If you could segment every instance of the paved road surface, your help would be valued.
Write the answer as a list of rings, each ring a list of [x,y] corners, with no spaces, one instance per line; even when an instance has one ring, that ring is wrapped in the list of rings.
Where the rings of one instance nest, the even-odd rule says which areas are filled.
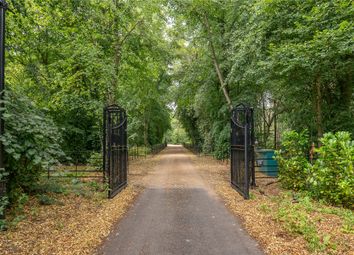
[[[161,154],[161,161],[152,173],[148,175],[149,184],[146,190],[140,195],[135,204],[110,235],[99,252],[105,255],[171,255],[198,254],[202,255],[213,254],[237,254],[241,255],[252,254],[263,254],[255,241],[250,238],[240,225],[237,219],[229,212],[211,189],[205,184],[190,160],[186,150],[179,146],[170,146]]]

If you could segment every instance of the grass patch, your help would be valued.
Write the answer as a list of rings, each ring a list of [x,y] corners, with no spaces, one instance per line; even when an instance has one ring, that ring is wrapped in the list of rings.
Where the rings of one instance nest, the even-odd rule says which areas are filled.
[[[352,210],[345,208],[344,208],[329,206],[325,204],[318,204],[320,205],[316,206],[314,210],[317,212],[325,214],[330,214],[335,215],[341,218],[342,220],[342,226],[341,231],[346,234],[354,234],[354,214]]]
[[[32,189],[32,192],[38,194],[53,193],[58,194],[65,193],[66,189],[65,190],[65,185],[54,178],[50,179],[44,179],[40,180]]]
[[[267,204],[260,204],[262,205],[258,206],[258,209],[264,213],[270,213],[271,211],[270,205],[269,207]]]
[[[353,233],[353,224],[354,216],[352,211],[344,208],[333,207],[314,201],[306,195],[294,193],[286,192],[275,198],[276,206],[276,210],[273,216],[275,220],[279,222],[286,231],[294,235],[301,235],[306,241],[310,252],[325,252],[330,254],[335,253],[337,245],[335,240],[335,236],[331,233],[320,231],[319,227],[322,223],[330,214],[338,216],[342,223],[342,227],[341,231],[344,233]],[[266,213],[271,213],[265,205],[261,205],[258,209]]]
[[[312,208],[308,203],[306,199],[300,202],[294,203],[288,198],[280,200],[278,210],[276,213],[275,218],[282,223],[283,226],[289,233],[302,235],[308,243],[308,247],[310,251],[322,251],[326,249],[326,246],[330,238],[326,237],[326,242],[321,242],[321,238],[317,231],[316,225],[313,220],[310,216],[309,213]]]
[[[250,192],[249,195],[249,199],[253,200],[256,199],[256,195],[252,192]]]
[[[42,195],[38,195],[38,201],[40,205],[52,205],[56,203],[57,201],[56,199],[49,196],[45,194],[40,194]]]
[[[70,178],[44,178],[36,184],[31,192],[38,195],[45,194],[62,194],[66,195],[73,194],[91,197],[93,194],[91,193],[105,193],[107,190],[107,185],[100,182],[94,181],[82,181],[80,178],[74,177]]]

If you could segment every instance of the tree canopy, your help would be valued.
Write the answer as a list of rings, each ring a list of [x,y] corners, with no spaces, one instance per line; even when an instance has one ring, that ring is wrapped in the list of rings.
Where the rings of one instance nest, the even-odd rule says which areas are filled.
[[[228,154],[229,124],[229,106],[244,102],[255,108],[256,116],[256,137],[261,147],[273,147],[280,142],[280,132],[290,129],[298,130],[309,129],[312,141],[316,141],[326,132],[342,130],[354,133],[353,79],[353,1],[338,1],[260,0],[188,1],[176,0],[169,3],[174,14],[177,55],[175,59],[174,78],[178,86],[175,93],[179,117],[194,142],[203,144],[205,150],[214,151],[220,158]]]
[[[9,88],[19,92],[33,100],[38,108],[47,110],[54,119],[58,126],[62,128],[65,149],[72,149],[72,140],[76,141],[75,146],[83,148],[98,146],[101,123],[102,108],[106,104],[116,103],[127,109],[130,119],[130,142],[135,143],[155,144],[162,141],[164,134],[170,126],[169,114],[166,104],[168,103],[165,97],[170,81],[168,73],[168,66],[170,62],[169,43],[164,39],[165,11],[160,1],[104,1],[92,0],[82,1],[66,0],[62,1],[52,0],[29,0],[21,1],[9,0],[7,36],[7,83]]]
[[[165,142],[173,132],[168,134],[173,119],[172,129],[180,129],[179,134],[186,132],[190,141],[220,158],[229,156],[229,124],[230,109],[238,103],[244,102],[255,108],[257,141],[261,147],[276,147],[280,140],[282,131],[290,129],[299,130],[308,129],[312,140],[317,141],[325,132],[342,130],[354,133],[353,80],[353,2],[348,0],[323,1],[277,0],[170,0],[132,1],[118,0],[8,0],[6,86],[17,95],[33,102],[34,107],[43,113],[57,129],[62,139],[59,143],[64,152],[79,148],[99,150],[101,143],[102,109],[104,105],[116,103],[125,108],[129,116],[129,144],[150,145]]]

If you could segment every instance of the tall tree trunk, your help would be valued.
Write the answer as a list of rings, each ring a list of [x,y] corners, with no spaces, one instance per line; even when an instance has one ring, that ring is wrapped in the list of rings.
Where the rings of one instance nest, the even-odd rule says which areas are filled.
[[[118,84],[118,78],[120,65],[122,52],[121,49],[121,45],[118,38],[115,46],[114,61],[114,69],[115,71],[110,88],[108,88],[107,97],[108,104],[112,104],[115,103],[115,93],[117,92]]]
[[[107,94],[106,99],[108,104],[112,104],[115,103],[116,95],[114,94],[118,91],[118,87],[119,79],[118,80],[120,66],[122,57],[122,50],[124,45],[126,41],[131,35],[138,26],[143,20],[141,19],[134,24],[130,30],[126,32],[125,36],[120,36],[118,32],[115,41],[112,46],[114,47],[114,67],[115,73],[111,83],[111,86],[107,88]],[[113,27],[114,31],[118,31],[117,22],[118,21],[114,20]],[[115,0],[113,0],[114,5],[118,10],[119,6],[119,2]]]
[[[206,14],[204,14],[204,25],[206,29],[210,46],[213,62],[216,72],[217,73],[221,88],[230,110],[232,110],[232,102],[230,98],[229,93],[226,87],[225,81],[216,55],[215,49],[212,38],[208,18]]]

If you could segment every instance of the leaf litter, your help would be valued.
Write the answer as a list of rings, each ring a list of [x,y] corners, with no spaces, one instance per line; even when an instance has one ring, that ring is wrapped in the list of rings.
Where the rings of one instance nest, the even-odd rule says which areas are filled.
[[[314,202],[312,211],[306,215],[310,222],[315,222],[316,229],[321,239],[317,242],[325,248],[314,250],[309,249],[309,243],[305,236],[299,233],[294,233],[285,227],[285,223],[278,219],[277,214],[280,209],[279,204],[283,201],[292,201],[289,197],[283,194],[288,194],[288,191],[283,190],[276,179],[262,178],[256,178],[257,187],[250,190],[251,199],[245,201],[242,196],[231,187],[230,182],[230,172],[229,162],[225,162],[219,161],[209,156],[197,156],[190,154],[191,158],[198,169],[200,174],[206,181],[213,188],[230,211],[241,219],[242,223],[249,234],[259,242],[266,254],[279,255],[286,255],[329,254],[354,255],[354,236],[352,232],[343,231],[343,218],[336,215],[316,211],[316,206],[322,210],[329,211],[339,211],[343,209],[325,205],[319,205]],[[347,210],[349,214],[353,215],[353,211]],[[261,173],[257,173],[257,176],[264,177]],[[331,240],[325,247],[324,242]],[[351,231],[352,231],[353,222],[351,222]]]
[[[24,219],[7,231],[0,233],[0,254],[53,255],[68,255],[95,254],[102,241],[107,237],[112,229],[133,204],[136,197],[144,188],[147,174],[154,168],[159,160],[159,156],[134,161],[130,164],[129,181],[129,186],[113,199],[109,200],[98,194],[91,196],[79,196],[74,194],[62,195],[56,195],[55,199],[61,202],[51,205],[41,206],[35,198],[31,197],[29,202],[24,209]],[[300,254],[353,254],[354,247],[353,235],[350,222],[346,227],[342,218],[327,211],[338,210],[330,207],[324,207],[320,210],[314,210],[310,215],[312,220],[316,225],[318,232],[323,234],[322,242],[328,239],[326,234],[331,234],[331,240],[335,245],[321,251],[310,251],[304,236],[296,233],[292,233],[284,227],[285,223],[276,218],[276,213],[279,209],[279,204],[285,191],[281,189],[275,180],[263,179],[257,180],[257,188],[251,191],[251,200],[245,200],[229,185],[229,165],[207,156],[199,157],[190,154],[191,158],[203,178],[216,192],[231,212],[239,217],[248,233],[257,240],[267,254]]]
[[[15,227],[11,227],[6,231],[0,233],[0,254],[5,255],[75,255],[94,254],[96,249],[109,234],[113,226],[117,223],[133,204],[134,200],[144,187],[143,177],[152,169],[158,160],[160,156],[144,158],[130,162],[129,171],[129,185],[119,194],[113,199],[106,199],[104,195],[96,193],[92,196],[79,196],[76,194],[65,194],[55,195],[55,199],[61,202],[50,205],[41,206],[35,198],[31,197],[29,202],[25,206],[23,214],[24,219],[18,223]]]

